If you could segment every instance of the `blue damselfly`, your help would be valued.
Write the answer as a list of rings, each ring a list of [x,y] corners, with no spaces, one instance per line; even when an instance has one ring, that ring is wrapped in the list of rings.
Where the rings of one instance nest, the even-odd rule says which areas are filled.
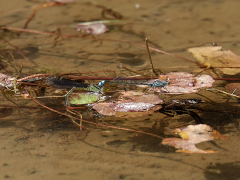
[[[164,87],[169,84],[169,81],[167,80],[159,80],[159,79],[148,81],[143,81],[145,82],[139,80],[127,78],[115,78],[114,80],[110,81],[101,81],[98,85],[100,89],[103,85],[104,84],[109,83],[124,84],[139,85],[143,85],[155,88],[160,88]]]

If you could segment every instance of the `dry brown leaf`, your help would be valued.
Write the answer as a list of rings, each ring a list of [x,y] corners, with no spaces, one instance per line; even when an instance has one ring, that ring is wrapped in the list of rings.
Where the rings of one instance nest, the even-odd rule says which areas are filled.
[[[121,92],[122,96],[122,97],[126,97],[137,96],[144,95],[144,93],[139,91],[123,91]]]
[[[220,46],[215,46],[211,47],[203,47],[189,48],[188,51],[192,53],[195,58],[202,64],[208,67],[212,67],[217,68],[225,74],[234,75],[240,72],[240,56],[239,56],[235,54],[231,51],[230,50],[226,51],[222,51],[222,47]]]
[[[160,99],[157,95],[153,94],[148,94],[144,95],[138,96],[133,95],[135,96],[129,96],[129,98],[133,101],[137,103],[145,103],[158,104],[162,104],[164,103],[163,100]]]
[[[96,103],[98,104],[94,104],[93,109],[94,109],[99,113],[103,115],[111,116],[115,114],[116,113],[113,109],[112,107],[114,106],[114,103]]]

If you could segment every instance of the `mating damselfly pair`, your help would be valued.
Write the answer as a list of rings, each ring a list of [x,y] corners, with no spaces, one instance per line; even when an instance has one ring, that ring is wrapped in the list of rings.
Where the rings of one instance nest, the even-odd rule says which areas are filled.
[[[71,89],[65,96],[65,100],[66,106],[69,106],[70,104],[68,100],[69,95],[75,90],[80,90],[89,91],[93,93],[103,94],[103,92],[102,92],[104,84],[112,83],[119,84],[123,84],[138,85],[147,86],[153,88],[162,88],[162,87],[166,88],[165,86],[169,84],[169,81],[167,80],[153,79],[148,81],[144,80],[138,80],[131,78],[116,78],[111,81],[108,80],[99,82],[98,85],[81,82],[74,81],[62,78],[58,78],[54,77],[51,76],[46,79],[46,83],[51,86],[62,89]]]

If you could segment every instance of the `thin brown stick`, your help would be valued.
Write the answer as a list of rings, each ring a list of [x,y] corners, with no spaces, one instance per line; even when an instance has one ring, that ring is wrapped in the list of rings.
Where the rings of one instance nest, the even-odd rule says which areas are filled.
[[[34,109],[47,109],[43,107],[38,107],[24,106],[19,105],[17,106],[5,105],[1,105],[0,103],[0,107],[4,107],[13,108],[18,108],[16,107],[21,108]],[[56,108],[60,110],[65,110],[65,108]]]
[[[105,18],[105,13],[106,13],[117,19],[123,19],[123,16],[119,13],[115,11],[114,11],[111,9],[107,8],[102,5],[98,4],[97,1],[90,1],[92,2],[87,2],[87,4],[90,4],[102,9],[102,15],[105,19],[106,17]]]
[[[73,79],[88,80],[112,80],[116,78],[117,77],[96,77],[88,76],[76,77],[68,76],[69,79]],[[131,78],[125,77],[127,78],[122,78],[120,79],[127,80],[147,80],[152,79],[156,79],[159,77],[151,77],[153,78],[149,77],[141,77]],[[125,69],[135,73],[137,73],[136,71],[132,71],[129,69],[124,67]],[[145,74],[141,75],[144,76],[144,75]]]
[[[80,124],[80,134],[78,135],[79,137],[82,133],[82,114],[78,113],[79,112],[75,112],[68,110],[67,109],[68,112],[74,114],[74,115],[78,115],[79,116],[81,120],[79,126]],[[85,127],[85,129],[91,130],[89,129]],[[75,122],[73,119],[71,120]]]
[[[18,83],[26,85],[36,86],[41,87],[50,87],[48,85],[44,85],[32,83],[22,82],[18,82]]]
[[[19,28],[16,28],[3,26],[1,28],[0,26],[1,29],[5,29],[15,31],[23,32],[32,33],[38,34],[53,35],[58,35],[56,33],[48,32],[41,31],[35,30],[31,30]],[[68,37],[71,35],[67,36],[69,35],[65,35],[65,37]],[[72,37],[77,37],[79,36],[70,36]]]
[[[55,6],[66,5],[63,3],[53,2],[55,3],[47,3],[36,7],[32,13],[30,17],[27,21],[24,26],[24,29],[26,29],[31,20],[34,18],[38,10],[42,9],[43,8]]]
[[[67,109],[70,110],[83,109],[87,109],[84,107],[74,107],[68,106]]]
[[[145,132],[141,131],[134,130],[132,129],[124,128],[113,126],[105,125],[96,123],[81,119],[74,117],[64,113],[58,111],[48,107],[42,104],[35,99],[28,93],[27,86],[25,86],[25,90],[28,94],[28,95],[34,102],[47,109],[54,112],[65,116],[71,118],[81,121],[86,122],[86,123],[94,125],[103,127],[108,128],[122,130],[132,132],[148,135],[159,138],[163,139],[162,138],[164,137],[150,133]],[[80,125],[76,123],[78,127]]]
[[[15,65],[15,59],[12,53],[10,52],[7,53],[10,54],[10,55],[13,60],[14,64],[10,63],[12,62],[8,61],[9,65],[11,65],[15,70],[18,74],[21,73],[22,67],[20,67],[20,71],[15,67],[14,63]],[[20,61],[20,66],[22,66],[22,64]],[[20,59],[19,58],[19,60],[20,60]]]
[[[240,98],[240,96],[230,93],[226,92],[225,91],[213,88],[211,89],[205,89],[208,90],[214,90],[225,94],[233,97]]]
[[[100,77],[84,76],[78,77],[68,76],[69,79],[74,79],[89,80],[112,80],[116,78],[117,77]],[[140,80],[156,79],[158,78],[158,77],[139,77],[135,78],[124,78],[124,80],[133,80],[131,79]],[[234,81],[240,81],[240,79],[238,78],[212,78],[215,80],[219,80]],[[138,72],[134,71],[132,71],[136,73]],[[129,70],[127,67],[126,70]],[[61,74],[60,76],[62,76]]]
[[[42,107],[37,107],[23,106],[18,106],[20,105],[16,106],[6,105],[1,105],[0,103],[0,107],[14,108],[23,108],[36,109],[46,109]]]
[[[20,82],[31,78],[40,77],[47,77],[52,75],[50,74],[33,74],[35,75],[31,75],[17,80],[17,82]]]
[[[18,47],[12,44],[8,41],[5,39],[3,39],[4,41],[17,50],[20,55],[31,64],[34,65],[22,52]],[[19,59],[20,63],[20,67],[21,66],[19,71],[21,72],[22,71],[22,67],[23,67],[22,63]]]
[[[240,79],[236,78],[212,78],[215,80],[219,80],[232,81],[240,81]]]
[[[150,63],[152,70],[157,77],[158,75],[158,74],[155,70],[153,64],[150,52],[148,44],[148,40],[146,37],[145,41],[148,53],[149,57]],[[160,71],[161,73],[161,70]]]
[[[80,124],[76,123],[73,118],[70,118],[72,122],[76,125],[80,127],[80,134],[82,134],[82,128],[84,128],[90,131],[90,129],[82,126],[82,115],[81,114],[79,115],[81,120],[80,119]],[[68,112],[73,114],[76,115],[76,114],[69,110],[67,110]]]

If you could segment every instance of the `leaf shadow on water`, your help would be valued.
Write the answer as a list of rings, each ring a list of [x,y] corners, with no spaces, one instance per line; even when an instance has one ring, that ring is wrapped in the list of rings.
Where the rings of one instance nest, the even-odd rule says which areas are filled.
[[[171,163],[175,163],[180,164],[184,166],[189,166],[197,169],[201,171],[205,171],[203,170],[205,169],[197,165],[193,164],[189,162],[186,162],[179,160],[179,158],[170,157],[156,153],[145,153],[129,152],[124,151],[116,149],[113,150],[112,148],[106,148],[101,146],[95,145],[85,141],[86,140],[82,139],[81,142],[92,147],[98,148],[103,150],[111,152],[115,152],[116,154],[125,155],[132,155],[138,157],[152,157],[156,159],[157,161],[161,162],[161,160],[164,160],[164,162],[168,161]],[[120,146],[125,144],[129,142],[129,141],[116,140],[114,141],[109,141],[108,145],[113,145],[116,147],[120,147]],[[151,168],[158,168],[158,169],[165,165],[163,165],[160,163],[153,163],[151,166]],[[160,140],[156,138],[158,141]]]
[[[238,122],[240,118],[240,114],[238,105],[235,103],[221,103],[217,104],[217,107],[216,104],[206,104],[204,108],[203,106],[201,109],[201,117],[205,123],[217,130],[222,134],[239,131],[239,124]]]
[[[217,179],[220,180],[227,180],[225,179],[232,180],[239,180],[240,176],[240,170],[239,172],[240,166],[240,161],[236,162],[228,163],[219,164],[221,163],[213,164],[212,164],[206,167],[206,171],[204,173],[207,180]]]
[[[6,128],[10,127],[19,128],[25,130],[29,132],[36,131],[47,131],[51,130],[56,131],[66,130],[69,129],[69,130],[76,127],[69,119],[64,116],[54,113],[45,109],[31,109],[32,106],[37,108],[36,104],[30,101],[24,105],[31,107],[29,108],[19,108],[19,113],[17,107],[11,108],[1,108],[0,113],[0,117],[2,117],[0,123],[0,128]],[[53,105],[54,101],[51,105],[50,103],[47,105],[55,109],[60,109],[64,110],[62,105]],[[55,103],[57,103],[56,100]]]
[[[142,59],[138,59],[136,58],[134,59],[118,59],[117,61],[123,64],[126,64],[132,66],[139,66],[144,65],[146,61]]]
[[[117,139],[106,142],[106,145],[111,146],[109,147],[119,148],[124,146],[128,144],[129,152],[135,152],[152,153],[160,152],[167,153],[171,152],[167,146],[161,146],[161,139],[143,134],[138,134],[135,136],[130,136],[123,140],[121,139]],[[138,129],[142,130],[141,131],[149,133],[156,134],[161,136],[162,132],[161,133],[162,128],[156,129],[145,127],[143,127]]]
[[[238,109],[234,104],[229,104],[223,103],[216,106],[211,104],[207,104],[198,109],[193,110],[192,112],[199,112],[192,115],[191,111],[183,111],[177,115],[177,118],[168,117],[164,119],[158,120],[155,123],[158,125],[151,127],[146,127],[139,125],[138,130],[163,136],[170,137],[175,134],[165,135],[164,131],[166,128],[185,127],[188,124],[196,124],[191,120],[195,120],[197,114],[197,119],[201,119],[205,124],[210,125],[214,129],[218,131],[223,135],[228,134],[232,132],[237,132],[239,125],[233,122],[237,122],[240,116]],[[166,153],[175,153],[174,147],[165,146],[161,145],[161,141],[160,139],[142,134],[138,134],[137,136],[132,136],[125,140],[118,139],[116,140],[110,141],[106,144],[115,147],[120,147],[129,142],[130,142],[132,147],[130,151],[137,151],[149,153],[159,152]],[[209,142],[204,142],[207,148],[214,148],[223,151],[229,151],[229,150],[220,145],[217,141],[211,141]],[[165,120],[169,122],[165,124],[164,122]],[[169,123],[174,125],[169,127]],[[176,121],[175,123],[172,121]]]

